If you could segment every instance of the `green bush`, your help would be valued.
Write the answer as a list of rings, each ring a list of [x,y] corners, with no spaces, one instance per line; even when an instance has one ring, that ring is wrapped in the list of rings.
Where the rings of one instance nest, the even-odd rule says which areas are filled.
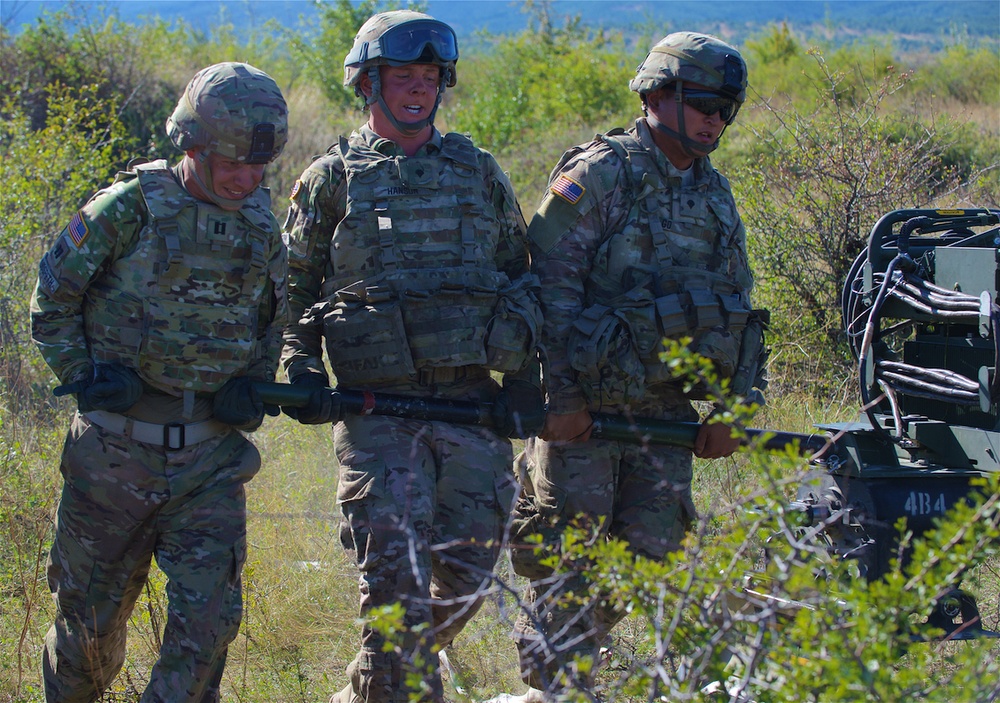
[[[46,114],[43,128],[33,129],[25,108],[9,97],[2,107],[4,117],[0,121],[0,158],[4,165],[4,186],[8,194],[0,211],[0,361],[4,372],[0,377],[0,398],[21,407],[49,377],[40,359],[29,346],[28,305],[41,257],[73,215],[98,188],[109,184],[115,170],[123,165],[132,145],[119,118],[116,103],[99,96],[98,86],[89,85],[76,89],[54,84],[45,91]]]

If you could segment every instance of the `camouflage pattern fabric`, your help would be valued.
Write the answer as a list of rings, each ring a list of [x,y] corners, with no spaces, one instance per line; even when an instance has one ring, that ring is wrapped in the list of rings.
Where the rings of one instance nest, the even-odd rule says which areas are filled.
[[[191,79],[166,125],[167,136],[182,152],[199,146],[235,161],[255,163],[270,162],[279,156],[288,140],[287,107],[279,87],[270,76],[249,64],[233,62],[223,62],[202,69]],[[259,133],[263,126],[266,138]]]
[[[341,468],[338,498],[345,519],[341,534],[344,546],[355,558],[361,572],[360,614],[364,617],[379,606],[400,602],[405,608],[403,630],[392,638],[392,653],[386,651],[386,639],[367,624],[363,625],[361,648],[348,670],[354,695],[368,703],[441,700],[443,696],[434,645],[447,646],[481,607],[477,590],[488,586],[495,562],[500,552],[505,522],[515,496],[510,443],[487,429],[383,417],[350,417],[335,427],[335,447]],[[424,689],[407,686],[406,673],[418,673]]]
[[[232,431],[179,451],[166,451],[112,435],[77,415],[70,429],[62,459],[64,485],[56,520],[56,534],[49,561],[48,580],[58,608],[55,623],[46,635],[43,668],[48,703],[87,703],[98,700],[124,662],[128,618],[144,587],[153,555],[167,578],[168,611],[160,653],[141,701],[145,703],[216,702],[228,645],[235,637],[242,617],[241,573],[246,554],[244,485],[260,469],[260,454],[240,433]]]
[[[361,649],[348,671],[350,684],[335,698],[340,701],[394,702],[443,698],[437,659],[430,646],[449,643],[479,608],[478,588],[491,573],[498,554],[504,521],[513,500],[510,441],[482,428],[384,418],[351,417],[335,425],[335,441],[340,468],[339,502],[344,516],[343,543],[355,555],[361,574],[361,617],[379,605],[402,602],[407,627],[392,640],[395,651],[383,651],[384,639],[369,626],[363,629]],[[282,362],[292,380],[310,372],[326,377],[323,329],[304,315],[331,292],[329,280],[355,281],[380,273],[372,251],[351,248],[352,237],[335,247],[333,240],[349,231],[339,227],[351,208],[340,144],[307,168],[295,185],[285,228],[289,249],[289,296],[292,321],[286,331]],[[477,187],[467,208],[490,230],[477,237],[473,258],[479,266],[501,272],[512,282],[529,275],[525,225],[509,181],[490,154],[476,148],[473,153]],[[389,207],[384,214],[405,231],[401,237],[400,290],[406,289],[405,271],[419,277],[422,266],[441,267],[441,256],[458,257],[449,264],[462,267],[462,211],[447,198],[435,203],[432,193],[424,202],[420,222],[411,218],[404,199],[385,197]],[[485,365],[473,363],[456,367],[432,367],[399,374],[368,386],[406,395],[492,402],[500,389]],[[416,173],[423,166],[439,172],[445,140],[437,130],[413,158],[364,126],[349,139],[398,162],[400,173]],[[406,672],[418,672],[423,688],[414,691],[405,686]],[[344,350],[327,342],[326,351],[333,367]],[[369,187],[390,197],[389,183],[375,182]],[[359,239],[377,235],[363,228],[353,232]],[[467,182],[469,166],[462,165],[461,179]]]
[[[514,282],[528,275],[528,257],[524,221],[509,181],[491,155],[466,142],[462,148],[462,162],[443,170],[445,142],[438,130],[416,156],[408,159],[390,142],[364,127],[350,137],[351,149],[366,145],[373,159],[395,159],[401,172],[421,171],[434,174],[440,194],[424,192],[411,183],[401,186],[396,178],[368,184],[369,212],[348,206],[348,187],[341,143],[306,169],[292,190],[292,202],[285,225],[289,251],[289,302],[292,324],[286,329],[283,363],[291,379],[308,372],[324,374],[322,314],[318,320],[311,309],[342,290],[342,297],[352,295],[365,307],[379,304],[361,298],[366,285],[350,285],[359,281],[370,281],[394,292],[413,289],[412,300],[427,296],[431,310],[438,300],[426,290],[424,279],[447,268],[461,275],[468,263]],[[483,366],[486,360],[485,329],[480,329],[476,339],[478,362],[465,355],[435,365]],[[384,206],[383,220],[391,220],[392,246],[383,246],[371,211]],[[417,373],[406,373],[404,363],[386,361],[399,370],[395,378],[385,378],[379,387],[410,383]],[[475,228],[471,251],[463,246],[463,225]],[[390,254],[395,264],[391,287],[383,282]],[[473,295],[457,287],[458,305],[464,294],[466,307],[476,304]],[[339,358],[351,350],[339,350],[330,356],[332,364],[345,363]],[[373,354],[383,338],[365,340]],[[469,175],[475,173],[478,190],[468,191]],[[369,316],[368,326],[375,329],[378,315]],[[463,192],[465,203],[455,200],[455,192]],[[419,331],[427,334],[430,326],[425,323]],[[407,329],[407,335],[419,330]]]
[[[602,641],[623,614],[587,586],[586,566],[568,564],[568,579],[538,580],[552,573],[530,549],[519,549],[531,534],[541,535],[548,545],[557,545],[561,530],[577,520],[606,536],[626,540],[633,551],[655,559],[676,548],[695,512],[690,490],[692,456],[686,449],[616,443],[594,439],[584,443],[555,444],[536,439],[528,442],[522,459],[529,482],[511,521],[514,569],[534,580],[528,593],[529,609],[518,622],[513,635],[521,656],[523,678],[533,687],[554,692],[563,687],[590,687],[592,674],[577,674],[568,663],[577,655],[596,656]],[[647,377],[643,395],[618,402],[592,397],[571,362],[573,331],[585,309],[598,304],[627,312],[631,299],[627,294],[641,288],[662,260],[651,251],[650,236],[642,236],[628,164],[604,139],[568,150],[550,177],[550,187],[528,229],[533,269],[541,281],[540,300],[545,318],[542,337],[544,373],[550,413],[569,414],[585,410],[687,421],[697,420],[697,413],[678,385]],[[747,292],[751,284],[741,226],[729,189],[704,157],[693,163],[693,186],[685,186],[684,208],[663,207],[645,217],[658,218],[666,232],[674,259],[695,267],[704,239],[697,213],[707,213],[706,202],[723,201],[713,212],[733,213],[733,218],[718,218],[716,236],[729,239],[715,270],[746,279]],[[629,133],[648,150],[656,179],[681,188],[680,177],[656,146],[642,118]],[[692,228],[700,233],[697,237],[682,236]],[[687,242],[693,243],[695,254],[687,254]]]
[[[116,360],[137,371],[145,390],[124,418],[162,425],[196,423],[212,419],[212,391],[237,374],[272,381],[276,369],[284,311],[285,253],[265,190],[252,193],[239,214],[230,213],[208,203],[192,202],[160,162],[144,172],[122,174],[114,185],[96,194],[73,218],[42,259],[32,303],[32,334],[44,358],[63,384],[88,377],[95,362]],[[168,618],[159,657],[142,701],[216,701],[228,644],[237,633],[242,613],[240,581],[245,552],[244,484],[260,469],[259,453],[241,434],[231,429],[174,451],[109,433],[77,414],[62,454],[63,487],[48,578],[58,607],[56,622],[46,639],[44,677],[48,701],[96,701],[124,662],[127,622],[154,557],[167,578]],[[170,441],[180,446],[178,430]]]
[[[726,90],[741,103],[746,99],[747,73],[745,63],[737,50],[733,47],[712,36],[693,32],[675,32],[661,39],[652,49],[637,69],[636,76],[630,81],[629,88],[637,93],[647,93],[658,89],[670,83],[681,81],[698,84],[714,90]]]
[[[212,392],[233,374],[272,379],[277,366],[281,325],[285,312],[285,254],[264,188],[253,192],[237,217],[213,205],[193,200],[165,169],[144,179],[121,173],[115,184],[99,192],[71,221],[42,260],[32,306],[33,337],[47,363],[64,384],[87,374],[92,361],[119,361],[136,370],[150,387],[176,395],[183,391]]]

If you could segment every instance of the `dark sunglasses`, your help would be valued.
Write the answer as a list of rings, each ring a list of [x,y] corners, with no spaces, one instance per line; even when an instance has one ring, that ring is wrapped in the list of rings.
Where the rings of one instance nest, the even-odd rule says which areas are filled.
[[[721,119],[726,122],[730,122],[735,116],[739,108],[739,103],[734,99],[725,97],[710,91],[684,91],[682,95],[682,101],[702,114],[710,116],[719,113]]]

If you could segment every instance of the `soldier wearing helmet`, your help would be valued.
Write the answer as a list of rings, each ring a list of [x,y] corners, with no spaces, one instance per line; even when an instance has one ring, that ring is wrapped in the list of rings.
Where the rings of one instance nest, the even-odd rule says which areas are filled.
[[[287,109],[279,87],[262,71],[243,63],[222,63],[202,69],[187,86],[167,124],[167,133],[184,155],[173,167],[163,159],[124,171],[77,212],[42,259],[31,308],[33,339],[61,384],[57,395],[75,393],[78,407],[60,460],[64,483],[47,575],[57,606],[56,621],[46,636],[43,672],[47,701],[98,701],[125,662],[127,621],[145,584],[153,556],[167,578],[168,612],[160,653],[143,696],[144,701],[217,701],[229,642],[237,635],[241,617],[241,571],[246,555],[244,485],[260,468],[260,453],[242,434],[260,426],[265,410],[250,381],[274,379],[287,307],[285,292],[286,257],[267,189],[260,186],[265,166],[280,154],[287,137]]]
[[[455,83],[458,46],[451,27],[425,14],[403,10],[376,14],[361,27],[345,63],[345,83],[366,99],[367,122],[311,164],[295,183],[285,227],[289,250],[289,302],[293,322],[286,330],[282,362],[292,383],[316,387],[330,385],[324,354],[340,388],[381,391],[414,397],[489,402],[506,409],[507,427],[495,429],[376,416],[347,416],[333,427],[339,470],[338,501],[345,519],[342,537],[360,569],[361,614],[398,601],[405,607],[404,626],[388,646],[382,633],[365,624],[359,653],[348,669],[350,682],[333,700],[381,703],[443,699],[434,646],[446,647],[478,609],[481,580],[494,567],[514,489],[510,435],[523,436],[542,420],[541,396],[537,386],[520,377],[533,355],[540,321],[535,282],[529,274],[526,226],[509,180],[491,155],[460,134],[441,134],[432,123],[444,90]],[[285,410],[304,424],[333,422],[338,416],[328,394],[316,391],[308,408]],[[415,672],[425,688],[412,687]],[[490,372],[503,374],[502,388]]]
[[[690,348],[714,361],[718,372],[743,396],[763,383],[756,371],[762,355],[759,315],[750,306],[752,278],[747,259],[744,229],[727,181],[707,159],[746,97],[746,68],[737,50],[714,37],[681,31],[658,41],[640,66],[630,87],[640,94],[643,114],[628,131],[615,130],[566,152],[550,176],[549,187],[528,229],[533,271],[541,280],[543,375],[548,402],[544,428],[517,459],[530,479],[515,509],[511,537],[514,570],[531,580],[528,610],[519,618],[514,635],[529,693],[509,699],[532,702],[593,684],[593,670],[574,666],[576,656],[596,660],[602,642],[625,613],[611,602],[588,598],[585,574],[576,574],[553,592],[550,568],[533,546],[540,535],[549,554],[558,548],[560,532],[575,519],[610,538],[624,539],[635,553],[657,560],[678,547],[695,510],[691,497],[692,453],[688,449],[591,439],[592,411],[688,422],[699,419],[691,399],[696,399],[659,359],[663,339],[691,338]],[[727,426],[705,421],[698,434],[693,454],[705,458],[727,457],[738,447]]]

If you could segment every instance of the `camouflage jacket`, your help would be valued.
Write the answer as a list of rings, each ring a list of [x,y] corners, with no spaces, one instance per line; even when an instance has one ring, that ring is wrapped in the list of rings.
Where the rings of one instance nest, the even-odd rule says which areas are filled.
[[[676,278],[704,272],[705,277],[731,281],[741,309],[749,310],[749,294],[753,284],[746,255],[744,230],[727,183],[706,157],[694,160],[694,185],[683,187],[654,141],[643,118],[629,132],[631,143],[646,148],[644,162],[656,170],[641,180],[619,150],[608,143],[613,137],[601,138],[568,150],[550,176],[549,188],[529,226],[532,268],[541,281],[540,298],[545,317],[542,339],[546,387],[550,413],[567,414],[587,408],[590,398],[571,362],[573,331],[583,313],[601,305],[619,311],[635,333],[637,316],[630,313],[640,304],[658,313],[657,305],[684,286]],[[654,355],[663,332],[661,319],[639,336],[645,338],[642,356]],[[636,200],[659,204],[660,212],[639,213]],[[650,230],[660,228],[667,237],[660,248]],[[661,388],[655,392],[677,395],[676,390]],[[663,269],[666,262],[678,268]],[[644,374],[641,362],[636,372]]]
[[[380,297],[363,297],[383,287],[387,296],[403,298],[413,317],[421,294],[432,296],[427,313],[437,304],[450,305],[440,297],[441,283],[458,282],[454,290],[473,291],[476,280],[491,286],[496,272],[499,281],[516,281],[529,278],[526,226],[509,180],[491,155],[462,137],[433,131],[432,138],[412,157],[406,157],[396,144],[363,127],[312,163],[295,183],[284,230],[289,252],[289,304],[292,323],[286,330],[282,361],[291,379],[310,372],[326,375],[323,359],[323,325],[316,320],[344,311],[346,298],[356,298],[372,314],[360,316],[365,325],[379,325]],[[328,332],[327,352],[335,371],[344,358],[394,354],[392,350],[374,340],[349,345],[331,340]],[[486,365],[458,347],[451,359],[430,360],[430,366]],[[416,340],[408,315],[405,336],[416,357],[423,342]],[[440,317],[425,320],[424,337],[431,337],[443,322]],[[474,301],[461,292],[454,304],[474,308]],[[401,361],[389,371],[407,376],[407,364]],[[482,335],[468,341],[483,350]],[[354,378],[363,383],[366,375],[359,369]],[[537,308],[532,287],[529,298]],[[335,303],[342,309],[329,311]]]
[[[94,361],[115,361],[135,369],[148,386],[168,395],[213,392],[231,376],[242,375],[272,379],[280,350],[280,333],[286,310],[284,290],[286,259],[277,223],[269,210],[268,190],[259,187],[238,212],[229,212],[190,196],[163,161],[141,167],[138,172],[120,173],[113,185],[98,192],[72,219],[42,259],[32,303],[32,335],[47,363],[64,384],[88,375]]]

